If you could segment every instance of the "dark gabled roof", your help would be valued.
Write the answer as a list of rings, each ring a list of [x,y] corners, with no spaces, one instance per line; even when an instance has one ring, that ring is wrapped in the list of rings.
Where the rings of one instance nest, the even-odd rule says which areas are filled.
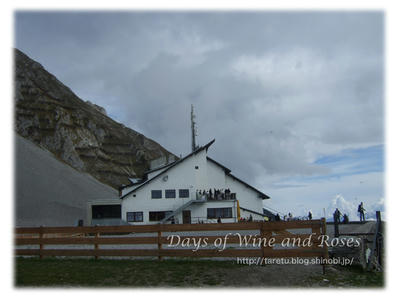
[[[136,191],[142,187],[146,185],[155,179],[159,177],[166,172],[179,164],[188,158],[204,150],[206,150],[207,151],[210,146],[215,142],[215,139],[214,139],[207,144],[201,147],[197,148],[197,149],[186,156],[173,163],[163,171],[158,174],[152,178],[146,181],[128,193],[123,196],[119,197],[122,199]]]
[[[131,187],[133,186],[142,184],[145,181],[141,180],[135,183],[132,182],[126,185],[122,185],[118,187],[118,190],[121,191],[126,188]]]
[[[207,156],[207,160],[211,161],[212,162],[217,165],[223,169],[224,169],[225,173],[230,176],[234,179],[240,182],[246,186],[247,187],[255,191],[260,194],[262,199],[269,199],[270,197],[243,181],[235,176],[231,174],[231,170],[214,160]]]
[[[277,215],[275,214],[269,210],[265,208],[263,208],[263,214],[267,216],[269,218],[273,218]]]
[[[270,197],[247,183],[233,175],[229,173],[230,174],[226,174],[229,176],[245,185],[247,187],[255,191],[260,194],[262,199],[270,199]]]
[[[265,217],[270,217],[269,215],[262,213],[257,212],[243,207],[241,206],[239,206],[240,209],[248,212],[253,213],[257,215],[259,215]]]
[[[170,163],[169,163],[165,165],[163,165],[158,167],[145,172],[144,173],[144,174],[148,174],[162,169],[172,165],[173,164],[177,162],[175,161]]]

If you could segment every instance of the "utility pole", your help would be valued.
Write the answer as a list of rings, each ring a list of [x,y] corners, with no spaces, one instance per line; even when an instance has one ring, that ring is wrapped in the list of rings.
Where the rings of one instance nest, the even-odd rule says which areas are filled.
[[[195,138],[197,136],[195,123],[194,119],[195,119],[193,103],[191,106],[191,122],[192,140],[192,152],[194,152],[197,148]]]

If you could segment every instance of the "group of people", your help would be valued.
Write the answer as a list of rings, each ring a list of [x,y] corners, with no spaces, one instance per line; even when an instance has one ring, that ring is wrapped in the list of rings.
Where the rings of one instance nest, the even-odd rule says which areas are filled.
[[[348,215],[346,214],[342,214],[339,210],[337,207],[333,214],[333,219],[335,223],[341,223],[340,219],[342,215],[343,218],[342,223],[347,224],[349,221]]]
[[[264,218],[263,218],[265,222],[274,221],[280,221],[282,220],[278,212],[277,214],[271,217],[265,216],[264,214]],[[242,216],[239,220],[239,222],[249,222],[253,221],[253,218],[251,214],[250,215],[248,218],[243,218]],[[288,221],[293,220],[293,217],[291,213],[288,213],[290,214],[284,216],[283,219],[283,221]]]
[[[339,210],[337,207],[333,214],[333,219],[335,223],[341,223],[340,218],[343,217],[342,221],[345,225],[346,224],[349,222],[349,218],[347,214],[342,214]],[[365,221],[365,211],[366,211],[363,206],[363,202],[361,202],[358,206],[357,212],[358,212],[360,218],[360,222],[363,221]]]
[[[218,200],[233,199],[235,195],[236,194],[231,193],[230,189],[210,189],[208,191],[204,190],[196,190],[196,199],[201,200],[199,199],[210,200]]]
[[[289,214],[283,216],[283,221],[289,221],[294,220],[293,216],[291,212],[287,213]],[[275,216],[275,221],[281,221],[280,215],[277,213]]]
[[[252,222],[253,220],[253,218],[251,214],[250,214],[248,218],[241,217],[239,220],[239,222]]]
[[[269,218],[265,216],[264,219],[266,221],[280,221],[282,220],[279,214],[280,213],[276,213],[276,215],[273,215],[275,216]],[[289,221],[294,220],[292,213],[289,212],[288,215],[284,215],[283,217],[283,221]]]
[[[271,217],[264,216],[264,221],[281,221],[281,218],[278,212],[277,214]],[[289,215],[284,215],[283,220],[284,221],[288,221],[293,219],[293,217],[291,213],[287,214]]]

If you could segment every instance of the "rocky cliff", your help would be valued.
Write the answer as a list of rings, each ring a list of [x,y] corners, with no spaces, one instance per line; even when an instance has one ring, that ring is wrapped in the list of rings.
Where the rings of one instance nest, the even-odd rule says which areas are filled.
[[[121,185],[130,183],[129,178],[142,176],[143,172],[147,170],[152,159],[174,156],[157,143],[141,134],[109,118],[103,108],[88,101],[83,101],[53,75],[48,72],[38,63],[34,61],[20,51],[15,49],[15,128],[17,133],[52,152],[59,159],[80,171],[89,173],[97,179],[115,188]]]

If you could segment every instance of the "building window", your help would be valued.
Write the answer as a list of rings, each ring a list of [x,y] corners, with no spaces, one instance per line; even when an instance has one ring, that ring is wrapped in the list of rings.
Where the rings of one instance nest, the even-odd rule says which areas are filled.
[[[167,189],[169,190],[165,190],[165,198],[176,198],[176,193],[175,189]]]
[[[149,214],[149,221],[159,221],[165,218],[167,214],[171,213],[173,211],[150,211]],[[174,218],[172,217],[167,220],[171,220]]]
[[[162,190],[151,190],[151,198],[154,199],[158,199],[162,198]]]
[[[221,218],[232,218],[232,208],[228,207],[224,208],[207,208],[207,217],[208,219]]]
[[[122,218],[121,217],[121,205],[92,205],[92,219],[115,218],[118,219]]]
[[[143,212],[127,212],[126,214],[127,218],[127,222],[143,222]]]
[[[189,198],[189,189],[179,189],[179,198]]]

